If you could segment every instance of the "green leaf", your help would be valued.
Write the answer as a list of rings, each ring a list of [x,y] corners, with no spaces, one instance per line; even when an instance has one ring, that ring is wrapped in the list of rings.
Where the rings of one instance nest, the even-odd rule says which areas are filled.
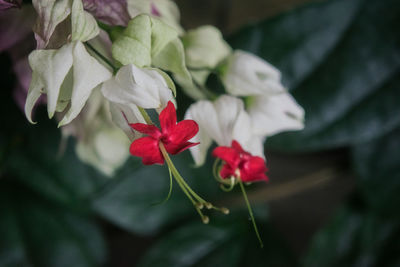
[[[400,37],[397,33],[400,23],[397,19],[400,13],[400,7],[395,0],[379,1],[381,0],[363,1],[332,0],[309,5],[246,28],[229,40],[233,47],[251,51],[265,59],[282,71],[284,84],[289,87],[293,95],[306,112],[305,127],[303,131],[282,134],[269,139],[267,143],[273,148],[285,150],[299,151],[314,150],[350,145],[368,141],[388,133],[400,124],[400,117],[392,115],[400,113],[400,106],[395,104],[395,99],[399,99],[399,80],[400,62],[399,57],[400,49],[398,45]]]
[[[165,226],[174,222],[181,220],[186,217],[197,216],[195,209],[191,203],[182,192],[178,185],[174,182],[172,194],[169,200],[164,205],[151,205],[154,203],[163,200],[168,193],[169,187],[169,174],[168,169],[164,166],[149,166],[143,167],[141,162],[137,159],[131,158],[121,170],[116,175],[113,179],[113,184],[109,186],[103,191],[98,194],[94,200],[93,205],[94,210],[103,217],[121,227],[130,231],[147,235],[154,234]],[[208,164],[205,168],[197,169],[192,168],[193,164],[189,151],[172,158],[175,165],[190,186],[205,199],[211,201],[219,191],[218,186],[212,177],[211,164]],[[195,218],[200,221],[199,216]]]
[[[276,237],[273,227],[268,224],[261,228],[264,237],[265,245],[264,249],[260,248],[249,223],[246,212],[239,212],[222,218],[212,219],[209,225],[205,225],[200,222],[194,222],[181,227],[162,237],[149,251],[142,259],[139,266],[174,266],[176,267],[197,266],[293,266],[297,265],[291,254],[283,243]]]
[[[393,221],[381,218],[369,213],[363,213],[352,208],[345,208],[338,212],[332,221],[318,233],[313,240],[309,251],[305,258],[304,265],[309,267],[318,266],[332,267],[337,266],[398,266],[400,261],[398,256],[400,252],[400,225],[398,221]]]
[[[356,173],[359,175],[358,184],[367,202],[373,210],[383,215],[399,217],[398,208],[400,204],[400,149],[400,127],[384,137],[371,142],[358,145],[352,149],[352,157]]]
[[[2,219],[0,222],[0,233],[2,237],[0,244],[0,266],[8,267],[19,266],[60,267],[75,266],[84,267],[87,266],[98,266],[104,261],[105,251],[105,246],[104,241],[98,228],[85,216],[75,214],[70,211],[61,208],[42,198],[28,190],[22,185],[3,177],[0,183],[0,209],[2,212]]]
[[[49,121],[41,108],[36,109],[35,115],[39,118],[40,126],[34,126],[29,124],[23,114],[13,103],[10,90],[2,90],[0,94],[1,98],[0,112],[7,115],[0,117],[2,128],[0,135],[1,144],[0,155],[0,208],[2,215],[0,222],[0,234],[2,238],[0,245],[0,266],[36,266],[45,267],[80,266],[98,266],[103,263],[105,255],[105,248],[104,241],[98,228],[91,220],[89,212],[89,200],[92,194],[105,184],[105,179],[93,170],[80,162],[76,157],[71,145],[67,146],[65,153],[61,156],[58,152],[60,145],[60,135],[55,124]]]

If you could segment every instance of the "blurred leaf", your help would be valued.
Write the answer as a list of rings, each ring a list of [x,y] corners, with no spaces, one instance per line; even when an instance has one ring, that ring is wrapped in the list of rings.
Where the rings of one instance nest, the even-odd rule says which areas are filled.
[[[264,249],[260,248],[250,223],[247,219],[246,211],[227,216],[223,218],[213,217],[209,225],[205,225],[198,221],[179,228],[161,238],[142,259],[139,266],[150,266],[154,267],[163,266],[185,267],[192,266],[233,266],[296,266],[297,264],[293,257],[284,244],[276,236],[273,227],[268,224],[263,225],[260,230],[264,240]],[[259,224],[263,220],[258,220]]]
[[[400,222],[381,218],[369,213],[363,213],[351,208],[345,208],[338,213],[333,220],[316,235],[312,243],[309,251],[305,259],[305,266],[311,267],[315,266],[317,267],[322,266],[326,267],[333,266],[399,266],[400,262]]]
[[[363,193],[365,198],[372,208],[383,215],[400,216],[399,212],[400,200],[400,128],[397,128],[385,137],[368,143],[358,145],[352,149],[352,153],[355,169],[359,177],[359,182],[360,188]]]
[[[195,209],[191,203],[181,191],[181,190],[174,180],[172,196],[165,204],[159,205],[151,205],[162,200],[167,196],[169,187],[169,174],[166,166],[150,166],[142,167],[142,163],[137,159],[131,158],[127,163],[117,174],[112,185],[108,186],[104,191],[99,193],[95,199],[93,204],[94,208],[98,213],[112,222],[130,231],[137,232],[143,234],[154,234],[161,228],[167,224],[171,223],[188,216],[197,216]],[[216,183],[213,179],[210,164],[205,167],[196,169],[192,167],[193,163],[188,151],[172,158],[176,167],[181,173],[191,187],[205,199],[211,201],[213,197],[219,191]]]
[[[0,221],[0,233],[1,237],[0,246],[0,266],[8,267],[21,266],[53,267],[86,266],[98,266],[104,261],[105,253],[105,246],[99,229],[84,216],[75,214],[67,210],[60,208],[36,195],[19,184],[4,178],[0,182],[0,207],[2,219]]]
[[[11,90],[1,90],[0,95],[1,103],[0,107],[2,131],[0,133],[0,207],[2,219],[0,221],[0,266],[12,267],[17,266],[57,267],[64,266],[98,266],[104,261],[105,253],[104,241],[97,226],[90,221],[88,210],[90,196],[105,183],[105,179],[89,167],[80,162],[76,157],[71,144],[67,148],[63,156],[57,156],[60,142],[60,134],[54,123],[45,118],[43,110],[37,109],[36,114],[40,119],[40,125],[30,125],[21,112],[12,101]]]
[[[30,125],[28,121],[24,118],[21,111],[9,100],[7,104],[3,101],[0,112],[10,115],[1,117],[0,123],[5,126],[1,136],[5,144],[3,148],[7,156],[4,159],[4,171],[11,174],[18,180],[34,191],[50,200],[61,204],[83,208],[82,204],[89,199],[92,194],[104,185],[107,179],[88,166],[83,163],[76,157],[73,142],[68,142],[65,151],[60,153],[61,139],[61,135],[55,124],[47,119],[42,109],[37,109],[36,114],[39,119],[39,125]],[[6,96],[2,99],[10,99],[11,97]]]
[[[361,1],[334,0],[312,4],[285,14],[245,28],[231,38],[230,42],[234,48],[248,50],[260,56],[276,66],[282,71],[284,83],[290,88],[294,96],[306,111],[306,126],[304,131],[281,134],[268,140],[267,144],[273,148],[302,151],[329,148],[368,141],[389,132],[400,124],[400,116],[393,116],[400,113],[400,107],[395,100],[400,98],[399,82],[400,64],[400,36],[397,32],[400,25],[398,18],[400,14],[400,6],[396,0],[379,0]]]

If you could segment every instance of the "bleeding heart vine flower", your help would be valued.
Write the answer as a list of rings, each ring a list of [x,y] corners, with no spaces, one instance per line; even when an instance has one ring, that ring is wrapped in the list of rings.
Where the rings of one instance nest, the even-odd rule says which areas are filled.
[[[251,122],[249,116],[245,110],[243,101],[241,99],[227,95],[223,95],[213,102],[206,100],[198,101],[190,106],[185,115],[185,119],[194,119],[200,126],[199,134],[191,140],[195,142],[200,142],[200,145],[189,149],[197,166],[204,163],[208,150],[214,140],[219,146],[229,146],[233,140],[237,140],[243,145],[245,149],[250,151],[254,154],[263,157],[263,140],[262,136],[258,136],[253,133],[251,127]]]
[[[219,175],[224,179],[230,178],[239,179],[244,182],[267,181],[269,180],[265,173],[268,170],[266,166],[265,161],[262,157],[252,155],[248,152],[244,150],[240,144],[235,140],[233,140],[231,147],[220,146],[214,149],[213,156],[221,159],[225,162],[222,166]]]
[[[200,197],[197,193],[192,190],[177,170],[169,156],[169,154],[175,155],[185,150],[190,147],[198,145],[198,143],[193,143],[188,141],[198,132],[198,126],[196,122],[192,120],[184,120],[177,123],[175,106],[170,100],[167,106],[160,114],[159,118],[161,130],[156,127],[143,109],[139,108],[146,120],[146,124],[139,123],[131,124],[132,128],[148,136],[140,138],[132,142],[130,149],[131,155],[142,157],[142,162],[146,165],[167,163],[170,174],[170,190],[166,200],[168,200],[172,190],[172,175],[185,194],[192,203],[202,219],[203,223],[209,223],[209,218],[200,211],[205,207],[208,209],[214,209],[228,215],[229,210],[223,207],[221,208],[216,207],[209,202]]]
[[[259,181],[268,181],[268,177],[266,176],[267,168],[264,159],[258,156],[254,156],[244,150],[240,144],[234,139],[230,147],[222,146],[215,148],[212,154],[217,158],[214,165],[214,176],[221,184],[221,188],[225,191],[231,191],[237,183],[239,184],[245,201],[251,218],[256,235],[260,243],[261,247],[263,247],[263,243],[259,234],[253,213],[244,187],[243,182],[247,183]],[[221,159],[224,162],[218,167]],[[226,185],[230,186],[227,188],[224,186]]]
[[[130,145],[130,153],[135,156],[141,157],[143,164],[147,165],[158,164],[164,164],[164,158],[159,146],[163,146],[168,153],[174,155],[179,153],[191,147],[200,144],[198,143],[187,142],[194,136],[195,136],[199,129],[197,123],[192,120],[184,120],[178,123],[177,122],[176,112],[174,104],[169,100],[167,107],[160,113],[159,118],[161,130],[154,125],[150,125],[141,123],[130,124],[132,128],[148,136],[137,139]]]

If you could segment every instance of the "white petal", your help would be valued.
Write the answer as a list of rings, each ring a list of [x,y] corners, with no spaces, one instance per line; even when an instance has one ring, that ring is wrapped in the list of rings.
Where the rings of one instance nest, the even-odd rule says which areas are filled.
[[[196,166],[200,166],[204,164],[207,154],[207,152],[210,146],[211,146],[212,140],[205,129],[199,124],[199,132],[189,141],[194,142],[200,142],[200,144],[190,148],[189,149],[196,165]],[[190,119],[195,120],[192,116],[191,112],[197,108],[192,109],[191,110],[192,106],[187,111],[185,115],[185,119]]]
[[[47,108],[49,117],[52,118],[56,109],[56,108],[61,86],[73,63],[72,52],[72,45],[68,44],[57,50],[34,50],[29,56],[29,63],[34,74],[42,86],[44,91],[47,95]],[[32,84],[33,88],[39,85],[37,84]]]
[[[269,97],[267,96],[259,96],[255,97],[249,109],[249,113],[252,121],[252,125],[254,132],[260,135],[270,136],[283,131],[294,130],[300,130],[304,128],[304,111],[301,106],[300,107],[289,93],[285,93]]]
[[[237,125],[239,118],[244,111],[244,106],[243,101],[238,98],[231,96],[227,95],[223,95],[214,102],[215,109],[218,119],[219,130],[221,137],[217,139],[214,138],[219,146],[230,146],[232,141],[234,137],[239,137],[243,131],[249,130],[240,126],[242,125]],[[236,130],[235,136],[233,136],[235,126],[239,130]],[[245,122],[245,120],[242,116],[240,123]]]
[[[88,53],[81,42],[76,42],[74,46],[73,53],[73,59],[74,63],[73,70],[73,79],[74,81],[71,99],[71,104],[70,108],[59,125],[60,126],[64,125],[72,121],[79,113],[83,107],[90,95],[93,89],[104,81],[109,79],[113,74]]]
[[[231,94],[239,96],[256,95],[262,94],[271,95],[277,94],[283,92],[284,88],[280,81],[281,75],[278,69],[262,59],[252,54],[243,51],[237,50],[233,54],[229,60],[226,71],[222,78],[228,92]]]
[[[133,130],[128,124],[135,123],[146,123],[143,117],[135,104],[128,105],[118,104],[110,102],[110,111],[112,118],[113,122],[120,128],[121,128],[128,137],[130,141],[133,141],[141,136],[141,134]]]
[[[32,79],[29,88],[26,101],[25,104],[25,113],[26,117],[30,123],[37,123],[32,121],[32,110],[37,101],[41,95],[41,90],[44,86],[38,78],[36,73],[34,72],[32,75]]]

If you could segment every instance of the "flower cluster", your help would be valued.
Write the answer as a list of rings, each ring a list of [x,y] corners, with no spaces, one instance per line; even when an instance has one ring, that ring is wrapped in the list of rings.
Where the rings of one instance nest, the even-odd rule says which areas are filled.
[[[209,218],[202,213],[202,207],[228,213],[227,208],[217,208],[194,192],[179,173],[169,156],[189,149],[196,165],[201,166],[206,160],[209,149],[214,141],[217,145],[212,154],[216,159],[214,175],[222,185],[240,184],[244,194],[243,182],[268,181],[263,144],[267,137],[283,131],[303,129],[304,112],[282,84],[280,71],[262,59],[245,51],[233,50],[224,40],[219,30],[211,26],[203,26],[186,32],[179,24],[179,10],[172,0],[99,0],[32,0],[33,8],[21,7],[27,13],[37,13],[34,29],[37,48],[29,54],[29,65],[32,71],[26,73],[30,80],[25,103],[25,115],[32,124],[32,110],[44,95],[49,118],[55,117],[58,121],[64,136],[72,135],[78,138],[77,151],[80,158],[110,176],[123,164],[128,155],[128,146],[131,155],[141,157],[144,165],[167,163],[170,172],[196,209],[205,223]],[[186,111],[184,120],[177,123],[175,82],[195,101]],[[207,80],[212,73],[224,84],[225,92],[221,95],[211,88],[207,88]],[[9,1],[1,0],[0,5],[2,10],[20,6],[20,1]],[[153,110],[159,114],[159,129],[149,115],[148,110]]]

